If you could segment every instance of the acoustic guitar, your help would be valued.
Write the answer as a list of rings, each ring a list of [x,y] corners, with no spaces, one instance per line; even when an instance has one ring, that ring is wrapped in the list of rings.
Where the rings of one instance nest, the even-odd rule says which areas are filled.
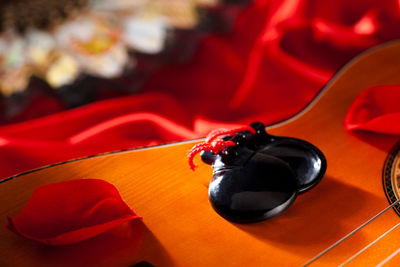
[[[56,164],[13,176],[0,183],[0,222],[5,225],[7,216],[15,217],[29,199],[34,189],[38,186],[65,180],[83,178],[96,178],[108,181],[115,185],[122,197],[144,219],[117,227],[111,231],[75,245],[55,247],[46,246],[16,235],[4,227],[0,227],[0,266],[131,266],[144,260],[155,266],[335,266],[343,264],[347,266],[400,266],[400,218],[396,212],[398,189],[394,178],[400,166],[394,149],[399,137],[362,132],[349,132],[344,129],[343,120],[350,105],[361,91],[372,86],[386,84],[400,84],[400,42],[393,42],[372,49],[355,58],[341,70],[305,109],[290,119],[267,127],[269,134],[300,138],[313,144],[325,154],[328,166],[325,176],[315,188],[297,198],[293,205],[280,215],[267,221],[248,224],[237,224],[225,220],[214,211],[208,200],[208,187],[212,174],[212,168],[196,159],[200,166],[195,172],[190,171],[186,156],[189,150],[198,140],[110,153]],[[142,225],[143,237],[140,244],[133,242],[136,232],[128,230],[138,223]]]

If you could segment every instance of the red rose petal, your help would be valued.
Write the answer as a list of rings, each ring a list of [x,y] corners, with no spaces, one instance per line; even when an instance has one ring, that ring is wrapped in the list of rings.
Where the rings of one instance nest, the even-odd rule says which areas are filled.
[[[383,86],[377,86],[369,88],[362,92],[355,100],[349,109],[344,121],[345,128],[348,130],[363,130],[381,133],[399,135],[400,133],[400,107],[399,103],[400,97],[400,85],[385,85]]]
[[[27,238],[32,239],[50,245],[63,245],[76,243],[90,238],[107,231],[129,220],[141,218],[122,200],[117,189],[111,184],[103,180],[95,179],[79,179],[60,182],[41,186],[35,189],[30,199],[22,211],[15,219],[9,218],[8,228],[13,231]]]

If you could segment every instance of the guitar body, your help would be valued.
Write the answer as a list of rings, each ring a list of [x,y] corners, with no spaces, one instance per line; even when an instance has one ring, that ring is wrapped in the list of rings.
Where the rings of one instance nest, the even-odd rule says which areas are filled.
[[[200,162],[200,156],[195,159],[201,166],[194,172],[190,171],[186,157],[188,151],[197,141],[191,141],[161,146],[106,154],[54,165],[16,176],[0,184],[0,221],[5,225],[7,216],[15,217],[21,210],[37,186],[65,180],[83,178],[95,178],[107,180],[117,187],[122,197],[143,219],[142,224],[143,238],[140,245],[134,244],[133,240],[136,233],[129,230],[132,224],[127,224],[94,238],[72,246],[50,247],[28,240],[16,235],[4,227],[0,227],[0,266],[81,266],[131,266],[137,262],[145,260],[156,266],[301,266],[378,213],[389,205],[382,184],[382,171],[386,157],[399,138],[369,133],[351,133],[344,129],[343,120],[350,105],[361,91],[371,86],[385,84],[400,84],[400,43],[394,42],[371,50],[356,58],[341,70],[313,102],[300,113],[286,121],[266,128],[270,134],[300,138],[310,142],[316,146],[325,154],[328,164],[327,172],[321,182],[312,190],[299,196],[291,207],[279,216],[264,222],[249,224],[236,224],[225,220],[214,211],[208,201],[208,184],[212,176],[212,168]],[[369,224],[312,263],[313,266],[336,266],[346,260],[399,222],[400,218],[392,209]],[[396,229],[351,261],[348,266],[377,265],[400,247],[400,229]],[[384,266],[399,265],[400,256],[396,256]]]

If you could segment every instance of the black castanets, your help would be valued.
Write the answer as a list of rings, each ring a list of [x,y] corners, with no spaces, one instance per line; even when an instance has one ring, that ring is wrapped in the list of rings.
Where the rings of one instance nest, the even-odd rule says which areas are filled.
[[[241,223],[255,222],[265,220],[280,214],[290,206],[299,194],[311,189],[322,179],[327,167],[326,159],[320,150],[313,145],[303,140],[287,137],[272,136],[267,133],[263,124],[257,122],[250,125],[231,130],[217,130],[210,133],[204,142],[194,146],[188,156],[190,166],[194,171],[193,157],[201,151],[202,160],[214,168],[213,177],[209,186],[209,199],[216,212],[228,220]]]

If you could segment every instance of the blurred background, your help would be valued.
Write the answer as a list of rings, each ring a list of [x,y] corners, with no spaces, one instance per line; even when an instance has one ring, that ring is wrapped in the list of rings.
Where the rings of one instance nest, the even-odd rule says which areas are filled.
[[[380,43],[396,39],[400,36],[400,2],[392,0],[341,0],[337,1],[285,0],[12,0],[2,0],[0,4],[0,139],[0,179],[37,167],[79,157],[117,150],[165,143],[202,137],[215,128],[241,125],[257,121],[269,124],[283,120],[297,113],[308,104],[330,79],[337,70],[359,53]]]

